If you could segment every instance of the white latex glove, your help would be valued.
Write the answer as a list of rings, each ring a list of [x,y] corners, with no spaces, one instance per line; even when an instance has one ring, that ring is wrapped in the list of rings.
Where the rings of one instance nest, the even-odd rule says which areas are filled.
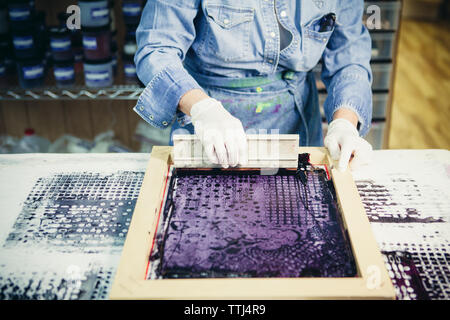
[[[248,158],[248,151],[246,135],[240,120],[234,117],[224,108],[220,102],[212,98],[207,98],[194,104],[191,109],[191,118],[196,134],[201,141],[206,154],[212,163],[219,164],[226,168],[229,166],[243,165],[247,164]]]
[[[361,138],[355,126],[348,120],[339,118],[334,120],[329,124],[327,134],[324,140],[324,144],[328,149],[333,160],[338,160],[338,170],[342,171],[346,170],[352,154],[355,156],[351,162],[352,168],[369,162],[372,156],[372,147],[365,139]]]

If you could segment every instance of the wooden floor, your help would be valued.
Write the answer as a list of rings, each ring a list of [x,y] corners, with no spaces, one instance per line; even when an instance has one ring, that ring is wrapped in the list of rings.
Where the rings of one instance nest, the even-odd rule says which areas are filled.
[[[435,23],[403,20],[401,26],[396,69],[396,76],[394,84],[391,129],[388,144],[388,148],[405,149],[441,148],[450,149],[450,22]]]

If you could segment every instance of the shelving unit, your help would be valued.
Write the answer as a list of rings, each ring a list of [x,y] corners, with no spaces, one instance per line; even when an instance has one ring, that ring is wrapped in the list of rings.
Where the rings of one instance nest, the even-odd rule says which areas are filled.
[[[381,25],[381,29],[377,29],[369,30],[372,40],[372,55],[371,64],[373,76],[372,93],[373,91],[373,106],[372,127],[366,138],[372,145],[374,149],[388,148],[389,125],[390,120],[392,97],[392,88],[394,80],[395,60],[397,48],[398,34],[401,17],[402,1],[366,1],[363,18],[363,23],[368,19],[367,8],[372,5],[376,5],[380,7]],[[317,86],[319,90],[319,102],[321,109],[324,133],[328,125],[324,117],[323,104],[327,95],[324,85],[320,79],[321,66],[319,63],[313,70],[315,74]]]
[[[57,88],[51,78],[47,79],[44,87],[26,90],[19,87],[6,87],[4,82],[0,88],[0,132],[16,136],[21,136],[24,129],[30,126],[36,127],[38,133],[50,139],[54,138],[70,129],[73,134],[87,138],[91,138],[105,128],[99,128],[97,119],[107,116],[113,117],[112,113],[125,115],[129,120],[121,135],[124,143],[136,146],[133,136],[139,117],[132,111],[132,107],[144,88],[136,84],[128,84],[124,80],[123,71],[119,71],[113,86],[105,88],[87,88],[79,78],[76,86],[64,88]],[[366,1],[364,13],[369,5],[378,5],[381,9],[381,16],[382,22],[380,30],[370,30],[373,45],[372,56],[372,68],[374,77],[373,90],[373,122],[372,129],[367,138],[375,149],[386,148],[389,132],[389,128],[395,60],[402,1]],[[41,127],[34,126],[36,115],[45,114],[49,108],[61,116],[57,117],[61,130],[49,130],[40,124],[44,119],[37,121]],[[44,6],[44,2],[37,1],[37,7],[41,10],[46,10],[50,19],[56,19],[56,14],[70,4],[69,0],[60,1],[52,0],[54,5],[50,7]],[[319,100],[321,107],[327,95],[324,87],[320,80],[320,65],[314,70],[318,80]],[[119,18],[117,24],[119,47],[123,46],[124,28],[123,21]],[[115,15],[120,18],[121,12],[121,1],[116,1],[115,10]],[[324,130],[328,129],[327,124],[323,122]],[[60,111],[56,105],[60,105],[64,112]],[[77,100],[83,100],[85,105],[80,104]],[[106,114],[101,112],[107,106]],[[8,82],[17,85],[17,81]],[[368,19],[365,14],[362,20]],[[119,56],[119,64],[123,62]],[[75,121],[78,125],[71,125]],[[77,117],[71,116],[72,112]]]
[[[89,88],[82,86],[77,86],[65,88],[47,87],[26,90],[18,87],[12,88],[5,90],[0,90],[0,100],[76,100],[74,99],[85,100],[93,99],[100,100],[136,100],[145,88],[135,85],[117,85],[112,87],[102,88]]]

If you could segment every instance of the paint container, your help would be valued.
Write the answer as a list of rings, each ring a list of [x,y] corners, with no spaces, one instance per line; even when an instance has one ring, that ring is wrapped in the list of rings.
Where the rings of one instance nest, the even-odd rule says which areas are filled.
[[[107,87],[113,85],[113,73],[112,62],[110,58],[107,59],[91,61],[93,60],[85,60],[84,65],[85,85],[88,87]]]
[[[123,51],[125,55],[135,55],[135,54],[137,50],[137,46],[135,37],[136,36],[131,33],[127,33],[127,35],[126,35],[123,47]]]
[[[81,11],[81,27],[97,27],[108,26],[110,19],[110,11],[109,6],[107,0],[92,0],[94,1],[85,0],[81,1],[77,1]]]
[[[67,28],[63,27],[53,27],[49,29],[50,39],[50,45],[52,56],[54,61],[66,61],[72,59],[73,57],[71,38],[71,33]]]
[[[65,87],[72,86],[75,82],[75,76],[74,61],[72,58],[71,60],[55,62],[53,68],[53,72],[55,80],[57,87]]]
[[[18,73],[19,83],[22,88],[27,89],[42,86],[44,82],[45,70],[43,60],[42,58],[33,58],[31,59],[23,59],[17,60],[17,69]]]
[[[141,0],[123,0],[122,5],[122,11],[123,17],[125,24],[130,25],[132,25],[139,24],[142,12],[143,5],[143,1]]]
[[[15,1],[8,1],[8,14],[10,25],[13,29],[16,27],[23,28],[23,24],[31,21],[33,16],[34,10],[34,3],[27,0],[17,0]]]
[[[82,31],[83,36],[82,40],[85,58],[89,60],[102,60],[106,59],[110,57],[111,53],[110,46],[111,48],[111,36],[109,26],[98,28],[83,28]]]
[[[134,63],[134,55],[128,55],[124,54],[122,58],[123,64],[124,78],[124,82],[127,84],[139,84],[139,80],[137,76],[136,69],[136,67]]]
[[[34,57],[38,51],[35,31],[33,29],[23,30],[19,30],[15,29],[12,33],[12,42],[15,56],[19,59],[25,59]]]

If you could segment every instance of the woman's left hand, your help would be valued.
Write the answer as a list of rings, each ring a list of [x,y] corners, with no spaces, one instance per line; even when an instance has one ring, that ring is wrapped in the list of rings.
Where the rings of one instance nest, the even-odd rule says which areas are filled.
[[[328,127],[328,131],[324,141],[325,146],[327,147],[333,160],[338,160],[338,171],[345,171],[350,161],[352,168],[359,165],[369,162],[372,156],[372,146],[364,139],[360,137],[355,125],[347,119],[341,118],[337,118],[330,123]],[[354,158],[350,159],[353,154]]]

